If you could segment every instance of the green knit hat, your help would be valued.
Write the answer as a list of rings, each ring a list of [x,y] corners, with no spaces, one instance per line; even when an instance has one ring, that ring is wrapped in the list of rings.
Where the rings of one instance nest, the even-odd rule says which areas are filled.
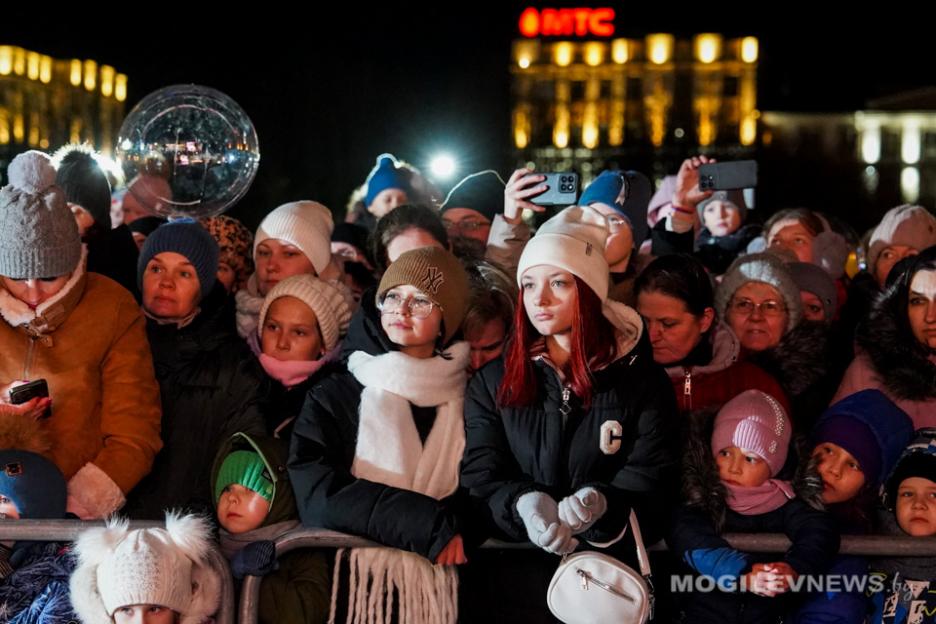
[[[219,501],[221,495],[227,486],[233,484],[239,484],[255,492],[272,504],[275,488],[274,483],[265,463],[260,455],[253,451],[239,450],[231,453],[224,460],[219,471],[215,487],[215,502]]]

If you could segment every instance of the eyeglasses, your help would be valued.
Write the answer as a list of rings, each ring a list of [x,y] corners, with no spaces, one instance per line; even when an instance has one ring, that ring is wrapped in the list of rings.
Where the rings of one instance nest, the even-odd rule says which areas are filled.
[[[757,310],[766,317],[776,317],[786,313],[786,306],[781,302],[774,300],[766,300],[758,304],[748,299],[734,299],[730,305],[732,311],[741,316],[749,316]]]
[[[465,232],[472,232],[486,227],[490,227],[491,223],[484,221],[472,219],[467,219],[459,221],[443,220],[444,227],[447,231],[458,230]]]
[[[419,295],[413,295],[405,297],[398,293],[390,291],[378,302],[378,308],[381,314],[402,314],[405,307],[410,316],[417,319],[425,319],[432,313],[434,302],[426,297]]]

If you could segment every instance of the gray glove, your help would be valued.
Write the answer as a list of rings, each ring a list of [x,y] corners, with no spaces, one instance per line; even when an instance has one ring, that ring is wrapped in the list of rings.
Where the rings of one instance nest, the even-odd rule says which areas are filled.
[[[532,491],[519,497],[516,504],[517,511],[521,518],[527,531],[530,541],[548,552],[563,555],[572,552],[578,545],[578,540],[572,537],[570,526],[559,522],[558,507],[554,499],[542,492]]]
[[[580,489],[573,494],[562,499],[558,505],[558,515],[560,522],[568,526],[574,534],[580,534],[591,528],[604,514],[607,510],[607,499],[600,491],[592,487],[585,487]]]

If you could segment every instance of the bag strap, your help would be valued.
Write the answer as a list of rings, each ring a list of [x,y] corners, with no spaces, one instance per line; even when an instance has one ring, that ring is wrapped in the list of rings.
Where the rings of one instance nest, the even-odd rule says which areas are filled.
[[[648,578],[652,575],[648,555],[643,540],[636,514],[632,507],[630,514],[629,523],[631,527],[637,551],[638,566],[641,576]]]

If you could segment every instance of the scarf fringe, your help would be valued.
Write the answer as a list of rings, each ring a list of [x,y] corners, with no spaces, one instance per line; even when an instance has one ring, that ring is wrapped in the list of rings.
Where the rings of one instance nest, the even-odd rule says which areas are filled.
[[[339,549],[336,554],[333,586],[328,623],[335,624],[342,560],[347,556],[349,569],[349,585],[346,624],[391,624],[395,622],[402,624],[456,624],[458,616],[458,576],[455,566],[433,565],[421,556],[395,549],[383,548],[365,548],[361,549]]]

